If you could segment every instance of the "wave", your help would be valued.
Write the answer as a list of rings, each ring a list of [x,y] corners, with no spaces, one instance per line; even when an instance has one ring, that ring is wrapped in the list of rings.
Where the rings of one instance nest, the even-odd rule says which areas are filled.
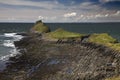
[[[14,41],[18,41],[24,37],[21,35],[17,35],[17,33],[4,33],[4,37],[9,37],[13,39],[5,40],[3,42],[3,46],[8,47],[10,47],[15,48]]]
[[[4,33],[4,36],[7,37],[13,37],[18,33]]]
[[[20,53],[15,47],[14,49],[10,51],[10,54],[3,56],[0,57],[1,62],[2,61],[6,61],[11,57],[13,57],[17,55],[17,54],[21,54]]]
[[[4,40],[3,45],[3,46],[8,47],[15,48],[14,42],[11,40]]]
[[[14,56],[18,54],[19,54],[19,52],[16,48],[14,44],[14,41],[18,41],[24,37],[21,35],[17,35],[17,33],[4,33],[4,37],[8,37],[8,39],[4,40],[2,44],[4,47],[8,47],[12,49],[9,51],[8,50],[9,54],[5,55],[0,57],[0,60],[5,61],[9,59],[9,58]],[[7,50],[6,49],[6,51],[7,51]]]
[[[17,41],[23,38],[23,36],[21,35],[17,35],[17,33],[4,33],[5,38],[6,37],[10,37],[14,39],[14,41],[18,40]]]

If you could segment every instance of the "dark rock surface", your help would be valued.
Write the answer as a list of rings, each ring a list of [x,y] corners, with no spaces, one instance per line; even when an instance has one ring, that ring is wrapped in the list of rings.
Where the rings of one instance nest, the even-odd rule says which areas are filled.
[[[104,46],[95,44],[93,43],[86,43],[88,42],[83,43],[79,42],[70,44],[71,43],[59,43],[53,42],[45,41],[41,39],[41,35],[33,35],[22,39],[21,41],[15,42],[16,48],[17,46],[19,50],[20,49],[21,54],[20,54],[15,57],[11,57],[7,67],[4,71],[0,73],[0,79],[3,80],[100,80],[117,75],[119,75],[119,71],[116,71],[116,64],[119,63],[118,59],[119,53]]]
[[[29,36],[29,34],[25,32],[20,32],[22,33],[17,33],[17,35],[25,36]]]

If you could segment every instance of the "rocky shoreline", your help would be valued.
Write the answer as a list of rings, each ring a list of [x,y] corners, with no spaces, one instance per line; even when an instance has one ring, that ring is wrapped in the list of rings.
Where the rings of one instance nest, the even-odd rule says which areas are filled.
[[[59,44],[55,42],[51,42],[42,40],[39,35],[33,35],[22,39],[21,41],[15,42],[16,47],[22,51],[19,51],[23,54],[19,55],[15,56],[17,57],[12,57],[10,58],[10,62],[7,67],[7,69],[2,72],[4,73],[1,73],[0,78],[3,80],[101,80],[106,78],[116,76],[114,75],[119,75],[119,72],[116,72],[116,69],[114,65],[118,57],[118,53],[104,46],[95,44],[93,43],[87,43],[71,44],[67,43]]]
[[[16,46],[19,51],[20,49],[21,54],[16,55],[15,57],[11,57],[9,63],[7,63],[7,67],[4,71],[0,73],[0,79],[3,80],[106,80],[106,78],[108,78],[120,75],[119,64],[120,62],[119,57],[120,59],[120,54],[119,52],[112,49],[103,45],[98,44],[90,42],[78,40],[77,42],[72,40],[72,41],[67,39],[67,41],[59,40],[60,41],[44,40],[41,34],[31,33],[21,40],[16,42],[15,41],[15,46]]]

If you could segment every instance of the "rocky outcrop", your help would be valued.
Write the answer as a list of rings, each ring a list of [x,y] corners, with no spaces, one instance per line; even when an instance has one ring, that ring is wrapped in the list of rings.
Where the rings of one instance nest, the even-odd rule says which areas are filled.
[[[48,28],[40,19],[38,22],[37,20],[35,24],[30,31],[32,33],[40,33],[38,34],[42,33],[45,33],[50,32],[49,26]]]
[[[55,41],[60,42],[58,41],[62,42],[61,41],[64,43],[65,41],[65,43],[69,43],[73,41],[74,42],[79,40],[80,41],[82,36],[86,36],[87,35],[73,32],[67,31],[61,28],[59,28],[54,31],[47,33],[43,35],[43,39],[47,41]]]
[[[118,61],[119,55],[120,54],[113,50],[112,50],[109,48],[102,45],[98,45],[94,43],[90,43],[84,42],[86,43],[72,44],[67,43],[61,44],[56,44],[56,42],[44,41],[39,35],[37,36],[30,36],[21,40],[21,41],[15,43],[18,48],[20,49],[22,54],[12,58],[10,58],[10,62],[4,74],[7,75],[3,80],[7,80],[6,78],[7,77],[9,77],[9,79],[8,80],[15,80],[13,79],[22,80],[33,80],[37,79],[42,80],[100,80],[117,75],[119,75],[119,72],[115,72],[117,68],[116,63],[119,63],[120,61]],[[3,78],[3,73],[0,77]]]
[[[32,29],[32,34],[30,34],[26,37],[19,41],[15,41],[15,46],[20,50],[21,54],[16,55],[15,57],[11,57],[9,63],[7,63],[7,67],[4,71],[0,73],[0,79],[5,80],[104,80],[107,78],[120,75],[120,65],[119,67],[120,59],[120,53],[112,48],[102,44],[100,43],[110,44],[108,43],[113,44],[116,40],[114,39],[110,36],[106,34],[84,35],[82,35],[78,33],[74,33],[66,31],[62,29],[59,29],[55,31],[51,32],[49,32],[49,28],[45,27],[43,23],[41,21],[37,21],[35,25]],[[44,38],[45,36],[58,39],[58,41],[46,40],[48,38]],[[119,47],[118,43],[117,42],[117,47]],[[38,34],[33,34],[33,33],[37,33]],[[100,44],[97,43],[99,42]]]

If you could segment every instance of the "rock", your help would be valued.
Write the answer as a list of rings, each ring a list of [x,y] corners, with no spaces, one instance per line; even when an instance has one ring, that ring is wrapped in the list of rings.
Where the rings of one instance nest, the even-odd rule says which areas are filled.
[[[114,57],[116,54],[115,55],[113,51],[109,51],[112,50],[104,46],[93,43],[82,43],[73,45],[69,43],[60,44],[56,44],[51,42],[43,41],[45,40],[39,41],[37,38],[39,37],[37,36],[34,38],[32,38],[28,40],[27,41],[28,44],[19,44],[20,47],[20,45],[24,46],[21,48],[26,48],[27,51],[25,56],[24,54],[23,57],[21,57],[20,60],[24,57],[27,57],[23,60],[27,60],[28,62],[24,64],[24,65],[28,64],[32,66],[28,69],[29,77],[26,79],[31,80],[39,79],[42,80],[79,80],[83,79],[90,80],[100,80],[105,78],[109,75],[111,76],[115,75],[114,72],[115,71],[105,71],[105,68],[107,67],[101,67],[107,65],[108,61],[114,62]],[[23,40],[24,43],[26,43],[26,40]]]
[[[39,21],[37,21],[30,31],[32,33],[45,33],[50,32],[49,26],[48,28],[40,19]]]
[[[25,32],[21,32],[23,33],[17,33],[17,35],[28,36],[29,34]]]
[[[114,43],[117,41],[107,34],[101,34],[85,35],[77,33],[75,33],[63,30],[64,29],[59,29],[55,31],[51,32],[49,32],[49,28],[44,25],[41,20],[37,21],[35,25],[31,30],[32,33],[27,36],[19,41],[15,42],[15,45],[20,51],[22,53],[14,57],[10,58],[10,61],[7,67],[0,76],[0,79],[5,80],[105,80],[105,78],[112,77],[116,75],[116,70],[118,75],[120,74],[119,69],[118,71],[119,65],[117,69],[113,70],[107,70],[112,67],[111,64],[115,62],[117,59],[117,63],[120,63],[119,57],[118,56],[119,52],[117,52],[106,46],[102,44],[98,44],[94,41],[102,43],[105,41],[105,42]],[[57,41],[47,41],[46,38],[43,38],[43,34],[48,36],[49,37],[54,38],[59,40]],[[119,46],[118,43],[116,46],[120,47]],[[107,68],[108,62],[110,66],[108,66]],[[70,44],[72,43],[77,43],[75,44]],[[102,37],[102,42],[101,40]],[[81,41],[80,43],[78,42]]]

